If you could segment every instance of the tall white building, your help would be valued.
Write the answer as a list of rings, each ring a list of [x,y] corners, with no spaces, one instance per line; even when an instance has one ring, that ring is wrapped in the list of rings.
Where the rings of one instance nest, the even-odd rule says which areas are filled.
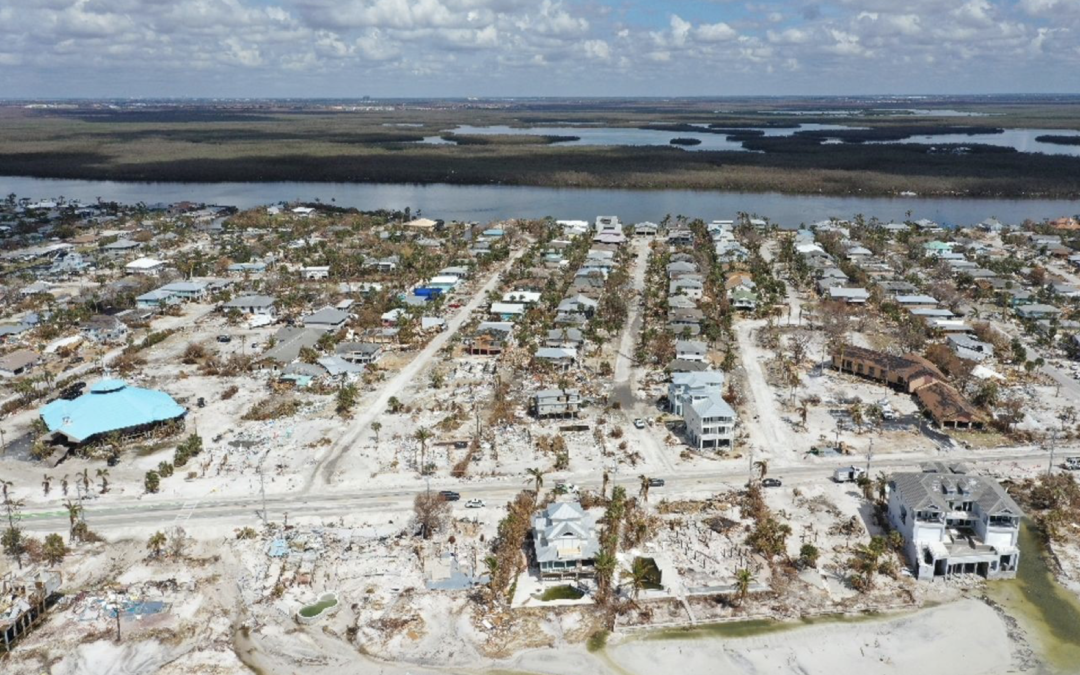
[[[1018,537],[1023,511],[996,481],[980,476],[968,475],[963,467],[938,462],[924,466],[922,473],[897,473],[889,477],[888,517],[893,527],[904,536],[906,554],[918,579],[922,580],[959,574],[976,574],[992,579],[1015,577],[1019,558]]]
[[[691,443],[698,449],[711,449],[728,448],[733,445],[736,414],[729,404],[717,393],[713,393],[704,398],[689,402],[683,406],[687,435]]]

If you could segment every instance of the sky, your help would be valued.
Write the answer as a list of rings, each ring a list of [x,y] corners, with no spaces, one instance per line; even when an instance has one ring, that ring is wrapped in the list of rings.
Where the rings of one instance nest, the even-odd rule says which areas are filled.
[[[1080,0],[564,0],[0,0],[0,98],[222,97],[365,97],[682,96],[1038,93],[1080,93]]]

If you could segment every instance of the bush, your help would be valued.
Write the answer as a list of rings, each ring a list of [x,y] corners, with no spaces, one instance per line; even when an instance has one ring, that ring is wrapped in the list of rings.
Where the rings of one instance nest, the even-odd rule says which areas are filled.
[[[173,465],[178,468],[185,466],[188,460],[200,454],[203,448],[201,437],[193,433],[188,436],[175,450]]]
[[[145,473],[144,486],[147,493],[157,493],[160,486],[160,477],[158,472],[152,470]]]

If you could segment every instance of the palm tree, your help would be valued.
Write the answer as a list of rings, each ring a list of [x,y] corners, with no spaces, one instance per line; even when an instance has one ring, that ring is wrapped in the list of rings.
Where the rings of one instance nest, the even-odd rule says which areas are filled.
[[[101,494],[106,494],[108,491],[108,480],[107,480],[109,473],[108,469],[100,468],[96,470],[96,476],[100,479],[101,483]]]
[[[46,474],[43,477],[42,485],[44,497],[47,498],[51,489],[51,482],[52,478]]]
[[[67,498],[69,487],[69,483],[67,473],[61,478],[61,485],[63,496]]]
[[[871,501],[873,498],[873,494],[874,484],[872,480],[864,474],[861,474],[856,481],[858,486],[861,488],[863,496],[866,501]]]
[[[376,447],[378,447],[379,441],[379,434],[381,430],[382,426],[381,422],[377,421],[373,421],[370,426],[375,435],[375,441]]]
[[[852,422],[856,427],[860,432],[864,421],[863,409],[861,403],[858,401],[854,401],[849,408],[849,414]]]
[[[610,478],[609,474],[606,469],[602,473],[602,480],[601,499],[605,498]]]
[[[529,468],[526,473],[528,474],[529,478],[527,478],[525,482],[527,483],[531,481],[534,483],[534,491],[538,496],[543,485],[543,479],[544,473],[543,469],[537,468]]]
[[[650,574],[652,570],[646,558],[635,558],[631,571],[630,577],[633,590],[634,601],[637,601],[641,590],[645,588],[648,583]]]
[[[742,605],[748,595],[751,586],[756,580],[751,570],[747,568],[743,568],[736,571],[735,578],[735,586],[738,592],[739,604]]]
[[[769,463],[767,459],[760,460],[754,461],[753,466],[758,470],[759,474],[759,480],[763,480],[768,473]]]
[[[887,496],[888,477],[882,472],[878,474],[874,482],[878,495],[878,499],[881,503],[885,503]]]
[[[594,559],[594,567],[597,577],[598,589],[603,596],[610,588],[610,582],[617,563],[615,557],[611,554],[605,551],[600,551]]]
[[[643,501],[647,502],[650,485],[650,479],[645,475],[643,474],[639,476],[640,485],[639,490],[639,494]]]
[[[432,432],[426,428],[422,427],[415,431],[414,435],[414,439],[420,443],[421,453],[421,458],[420,467],[421,473],[426,473],[426,444],[433,436]]]
[[[151,551],[152,557],[160,557],[164,549],[166,542],[166,536],[162,531],[157,531],[148,539],[146,548]]]
[[[69,517],[69,541],[74,541],[75,537],[75,527],[81,516],[82,510],[82,505],[69,499],[65,501],[63,505],[67,509]]]
[[[85,494],[89,494],[90,488],[90,483],[88,467],[84,469],[81,475],[82,482]]]

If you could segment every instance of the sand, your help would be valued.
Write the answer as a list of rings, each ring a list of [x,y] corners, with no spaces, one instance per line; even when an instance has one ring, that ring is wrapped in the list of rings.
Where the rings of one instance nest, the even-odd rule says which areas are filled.
[[[944,673],[961,672],[966,675],[995,674],[1005,672],[1011,659],[1010,641],[1004,623],[989,606],[975,600],[967,600],[891,619],[850,624],[825,624],[753,637],[734,639],[711,638],[663,641],[636,639],[608,649],[612,660],[625,674],[672,673],[687,675],[755,674],[834,675],[839,672],[871,675],[899,673]]]

